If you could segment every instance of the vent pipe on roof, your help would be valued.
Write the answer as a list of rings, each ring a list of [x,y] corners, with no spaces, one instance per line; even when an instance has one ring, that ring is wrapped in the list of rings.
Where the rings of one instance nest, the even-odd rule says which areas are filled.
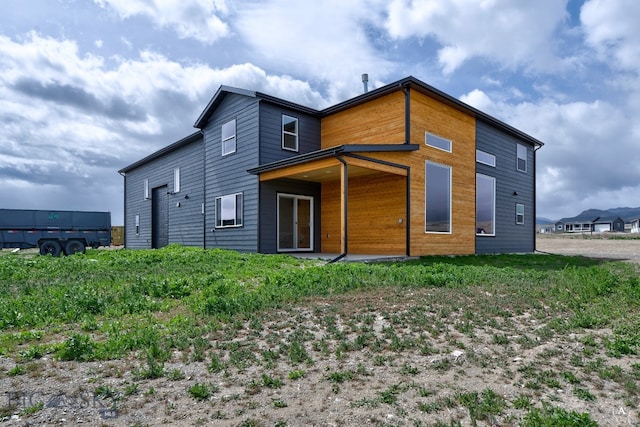
[[[362,74],[362,78],[364,94],[368,92],[368,74],[364,73],[366,74]]]

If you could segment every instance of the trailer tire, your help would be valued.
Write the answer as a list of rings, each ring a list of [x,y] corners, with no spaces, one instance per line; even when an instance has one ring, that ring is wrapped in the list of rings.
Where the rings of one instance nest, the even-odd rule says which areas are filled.
[[[73,255],[77,253],[81,253],[84,254],[86,249],[85,245],[82,241],[78,240],[70,240],[65,244],[64,251],[65,255],[70,256],[68,255]]]
[[[55,257],[59,256],[62,250],[60,243],[56,240],[44,240],[40,245],[40,255],[50,255]]]

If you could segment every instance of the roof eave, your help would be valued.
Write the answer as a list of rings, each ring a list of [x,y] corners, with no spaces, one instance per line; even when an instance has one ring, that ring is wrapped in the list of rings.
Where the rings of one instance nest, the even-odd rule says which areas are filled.
[[[156,151],[149,155],[119,170],[118,173],[123,174],[128,172],[159,157],[183,147],[197,141],[198,139],[202,139],[203,135],[201,131],[196,131],[198,132],[193,133],[161,149]]]

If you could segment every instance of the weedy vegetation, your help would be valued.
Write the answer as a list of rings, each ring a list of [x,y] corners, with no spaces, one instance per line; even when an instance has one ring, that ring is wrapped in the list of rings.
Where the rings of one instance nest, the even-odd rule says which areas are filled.
[[[140,406],[156,400],[164,403],[157,419],[169,422],[179,412],[162,391],[165,383],[178,390],[193,413],[192,424],[225,420],[235,425],[276,425],[301,424],[294,409],[317,400],[313,410],[371,425],[537,425],[590,426],[615,422],[637,424],[640,399],[640,278],[637,265],[552,255],[523,255],[428,257],[402,262],[329,264],[282,255],[263,255],[170,246],[159,250],[89,250],[84,254],[57,258],[5,253],[0,256],[0,356],[3,368],[0,383],[4,389],[18,381],[47,376],[47,360],[89,367],[90,381],[109,385],[92,386],[96,396],[117,400],[121,416],[138,413]],[[0,404],[0,420],[19,414],[27,420],[49,410],[38,401],[25,408],[13,401]]]

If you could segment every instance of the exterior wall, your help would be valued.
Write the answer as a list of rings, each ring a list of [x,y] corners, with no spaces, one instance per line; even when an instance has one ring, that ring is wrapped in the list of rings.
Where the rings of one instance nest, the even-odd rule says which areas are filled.
[[[314,221],[314,252],[320,251],[321,234],[321,205],[320,184],[286,179],[267,181],[260,183],[260,208],[259,253],[277,253],[277,212],[278,194],[282,193],[314,197],[314,211],[313,215]]]
[[[398,175],[376,173],[371,175],[350,178],[348,182],[348,252],[362,254],[381,254],[406,255],[406,178]],[[341,253],[341,235],[340,181],[322,183],[322,252]]]
[[[169,243],[178,243],[188,246],[203,246],[203,217],[201,213],[203,199],[203,143],[201,139],[189,144],[126,173],[125,180],[125,243],[127,248],[151,248],[152,242],[152,203],[151,196],[153,189],[166,185],[169,192],[174,192],[174,169],[180,166],[180,192],[167,196],[168,204]],[[149,180],[149,199],[144,198],[144,179]],[[135,219],[136,214],[140,216],[139,234],[136,234]],[[188,199],[183,198],[188,194]]]
[[[247,173],[247,169],[258,166],[259,123],[258,104],[257,99],[228,92],[204,128],[205,164],[206,172],[205,183],[206,205],[206,248],[223,248],[241,251],[254,252],[258,251],[258,177]],[[216,197],[240,193],[243,193],[243,225],[238,227],[216,228],[215,207]],[[236,152],[222,156],[221,133],[221,126],[232,119],[236,119]]]
[[[414,90],[411,94],[411,143],[420,145],[419,151],[409,153],[411,196],[411,206],[410,219],[411,223],[410,256],[445,254],[473,254],[475,250],[475,122],[474,118]],[[425,164],[427,160],[452,167],[451,200],[451,233],[425,233]],[[452,141],[452,153],[425,145],[425,131]]]
[[[534,182],[534,148],[478,120],[476,125],[477,133],[477,148],[488,153],[496,156],[496,167],[476,163],[477,172],[492,177],[496,178],[495,223],[495,236],[476,236],[476,253],[523,253],[535,251]],[[518,171],[516,166],[517,158],[517,143],[527,146],[527,173]],[[515,215],[516,203],[525,204],[525,225],[516,224]]]
[[[322,149],[345,144],[382,144],[405,143],[405,111],[404,107],[405,99],[401,90],[371,101],[331,115],[322,119]]]
[[[266,102],[260,102],[260,164],[265,164],[306,153],[320,149],[320,120],[316,117],[306,114],[282,108]],[[282,113],[298,119],[298,152],[282,149]]]

